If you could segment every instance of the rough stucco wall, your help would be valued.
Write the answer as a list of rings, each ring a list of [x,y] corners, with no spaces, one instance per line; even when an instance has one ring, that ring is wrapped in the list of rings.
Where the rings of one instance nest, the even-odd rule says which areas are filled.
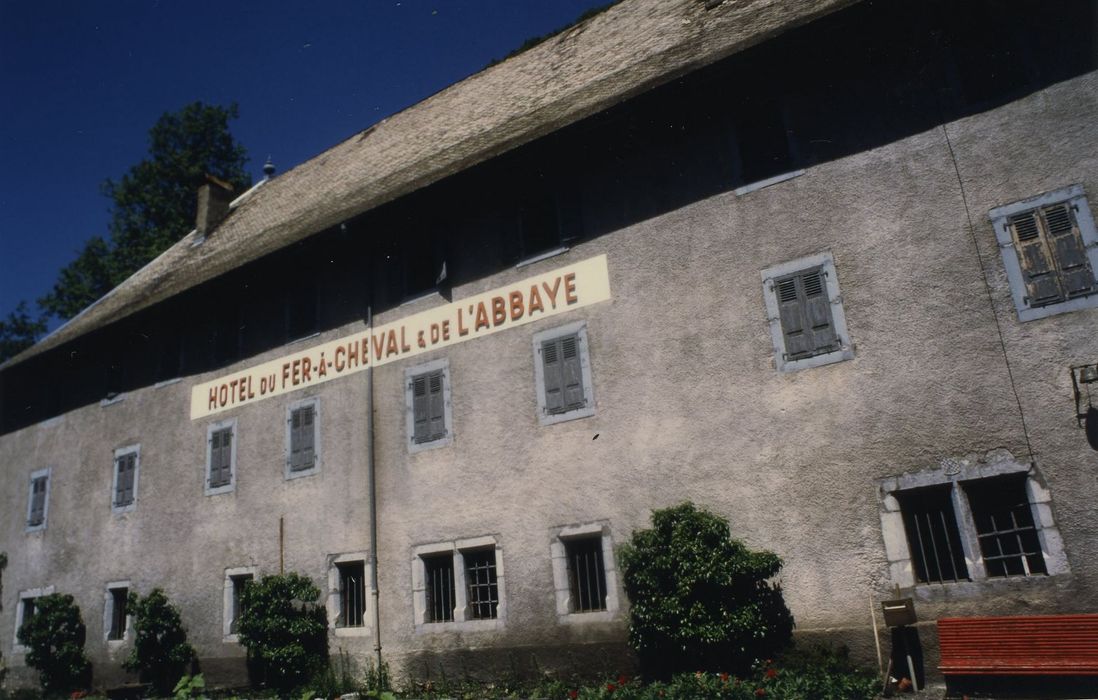
[[[801,177],[739,197],[729,192],[577,246],[565,255],[454,289],[457,299],[603,252],[608,255],[613,301],[447,349],[453,398],[453,445],[409,455],[405,446],[404,368],[444,355],[428,355],[384,366],[375,375],[382,623],[381,642],[396,671],[418,674],[491,663],[497,667],[569,663],[566,645],[591,644],[585,663],[620,668],[627,610],[613,622],[558,624],[549,549],[551,527],[605,519],[617,544],[648,523],[649,510],[690,499],[730,519],[734,535],[784,557],[783,588],[802,635],[853,641],[864,657],[872,653],[867,606],[892,588],[881,530],[878,479],[936,468],[941,460],[1005,449],[1023,464],[1030,460],[995,323],[1002,329],[1041,479],[1049,488],[1072,572],[1068,575],[915,588],[920,619],[951,615],[1092,610],[1098,604],[1094,504],[1098,490],[1089,468],[1098,462],[1073,422],[1068,364],[1098,359],[1098,309],[1017,323],[987,209],[1076,182],[1098,194],[1098,74],[1090,74],[947,126],[975,229],[977,256],[948,144],[940,128],[806,171]],[[221,594],[224,568],[256,564],[262,573],[278,570],[277,516],[286,515],[286,564],[324,584],[326,554],[366,550],[368,521],[365,493],[365,374],[319,386],[323,462],[319,476],[283,481],[284,407],[306,391],[238,410],[238,482],[231,496],[202,496],[206,423],[186,421],[189,386],[213,375],[133,393],[112,407],[90,407],[0,438],[0,462],[14,487],[3,491],[2,547],[10,553],[0,620],[0,646],[9,662],[17,591],[50,584],[78,596],[89,628],[89,653],[105,673],[101,623],[104,583],[128,577],[141,592],[160,584],[179,605],[208,668],[240,650],[221,642]],[[787,375],[775,371],[759,270],[825,249],[833,253],[856,359]],[[414,632],[411,558],[414,545],[494,534],[502,547],[508,615],[502,630]],[[541,428],[537,423],[531,336],[540,330],[586,318],[597,412],[589,418]],[[111,450],[136,441],[142,446],[138,510],[127,516],[109,514]],[[22,533],[28,473],[53,465],[49,527],[44,533]],[[332,648],[367,656],[374,638],[332,638]],[[381,324],[441,302],[430,297],[378,317]],[[931,670],[936,632],[927,624],[922,633]],[[359,324],[323,335],[320,342],[362,328]],[[257,363],[297,348],[285,348],[245,363]],[[981,264],[992,284],[989,305]]]

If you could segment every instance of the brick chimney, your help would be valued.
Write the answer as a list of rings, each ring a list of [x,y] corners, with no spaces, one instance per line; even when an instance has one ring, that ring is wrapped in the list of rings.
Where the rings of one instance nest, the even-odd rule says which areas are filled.
[[[206,182],[198,189],[196,221],[195,227],[199,236],[207,236],[228,214],[230,209],[229,205],[233,198],[233,185],[206,173],[205,177]]]

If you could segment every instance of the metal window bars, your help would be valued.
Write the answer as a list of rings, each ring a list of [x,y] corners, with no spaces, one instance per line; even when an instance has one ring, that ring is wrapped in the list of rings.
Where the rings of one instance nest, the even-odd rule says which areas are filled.
[[[1036,527],[1024,488],[1024,475],[983,480],[967,485],[979,542],[988,576],[995,577],[1043,575],[1047,572]]]
[[[898,495],[901,501],[906,533],[914,565],[917,580],[923,583],[938,583],[955,582],[968,579],[968,572],[951,497],[951,485],[916,490]]]
[[[337,565],[340,577],[340,611],[338,623],[338,627],[361,627],[364,623],[365,599],[364,565],[361,561]]]
[[[606,610],[606,585],[601,536],[580,539],[570,539],[565,541],[569,583],[572,603],[572,612],[578,613]]]
[[[453,557],[451,553],[446,553],[423,558],[425,572],[426,596],[426,622],[442,622],[453,621],[455,600]]]
[[[464,558],[468,608],[471,619],[496,619],[499,599],[495,555],[495,549],[484,549],[462,553]]]

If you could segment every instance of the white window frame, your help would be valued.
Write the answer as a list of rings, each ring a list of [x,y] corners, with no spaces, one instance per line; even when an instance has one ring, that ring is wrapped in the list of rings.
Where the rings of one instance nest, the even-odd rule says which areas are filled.
[[[127,611],[122,637],[118,639],[109,639],[114,610],[114,597],[112,591],[122,588],[127,590],[127,595],[132,588],[129,580],[108,582],[105,586],[103,620],[103,640],[111,647],[121,646],[132,639],[134,618],[131,611]]]
[[[232,632],[233,613],[236,613],[233,594],[234,584],[233,579],[250,575],[253,581],[259,578],[259,570],[257,566],[245,566],[241,567],[225,568],[223,590],[222,622],[223,634],[222,643],[239,643],[239,633]]]
[[[49,518],[50,494],[52,487],[52,467],[47,467],[30,473],[28,488],[28,497],[24,523],[26,533],[42,531],[46,529]],[[34,525],[30,525],[31,516],[33,505],[33,487],[35,480],[42,477],[46,477],[46,488],[43,505],[43,517],[41,523]]]
[[[506,623],[507,607],[505,577],[503,564],[502,547],[496,535],[475,537],[420,545],[413,548],[412,565],[414,621],[414,629],[417,634],[427,634],[453,632],[472,632],[504,629]],[[464,551],[491,549],[495,554],[498,600],[495,619],[473,619],[470,615],[466,585]],[[452,621],[427,622],[426,579],[426,568],[422,558],[447,553],[453,556],[454,586],[454,608]]]
[[[591,366],[586,320],[582,320],[533,333],[532,341],[534,357],[535,383],[538,406],[538,420],[540,425],[545,426],[592,416],[596,413],[596,405]],[[546,406],[544,367],[542,357],[542,346],[544,342],[573,334],[577,335],[585,402],[584,406],[564,413],[554,414],[548,413]]]
[[[288,480],[316,475],[320,472],[321,458],[321,448],[320,429],[321,415],[319,398],[314,396],[305,398],[294,402],[288,405],[286,411],[286,423],[284,447],[285,458],[284,477]],[[312,468],[293,472],[291,468],[292,428],[292,416],[294,411],[311,405],[313,407],[314,453],[314,463]],[[234,433],[234,447],[235,445],[235,431]],[[235,476],[235,463],[234,465],[234,478]]]
[[[762,271],[765,309],[770,328],[776,368],[783,373],[822,366],[854,358],[854,348],[848,332],[846,319],[833,256],[828,250],[820,253],[775,265]],[[813,268],[822,268],[835,331],[841,346],[835,351],[797,360],[786,360],[785,336],[782,330],[779,305],[774,280]]]
[[[1010,204],[991,209],[988,214],[993,226],[1019,321],[1024,322],[1078,310],[1098,307],[1098,293],[1040,307],[1030,308],[1026,302],[1027,292],[1019,259],[1010,230],[1009,217],[1044,206],[1064,202],[1076,208],[1076,218],[1091,267],[1098,283],[1098,232],[1083,186],[1075,184]]]
[[[939,468],[886,478],[878,482],[882,531],[891,581],[902,588],[916,588],[921,591],[962,588],[975,585],[996,585],[1002,582],[1040,581],[1070,572],[1062,538],[1053,517],[1050,492],[1039,482],[1029,465],[1016,460],[1010,455],[996,452],[984,461],[972,458],[944,460]],[[1012,474],[1027,474],[1025,489],[1048,575],[993,577],[987,575],[975,523],[965,491],[965,483]],[[948,484],[951,489],[951,498],[968,573],[969,581],[925,583],[917,581],[904,523],[902,507],[895,494],[914,489]]]
[[[110,496],[111,510],[112,514],[121,514],[135,510],[138,499],[138,489],[140,470],[140,443],[115,449],[113,455],[113,476]],[[120,458],[131,453],[135,455],[133,491],[133,499],[131,503],[121,506],[115,505],[119,474],[118,464]]]
[[[13,641],[12,654],[25,654],[29,649],[20,643],[18,637],[18,632],[24,622],[25,610],[25,601],[39,598],[55,593],[55,587],[52,585],[44,587],[23,590],[18,593],[15,615],[15,626],[13,636]]]
[[[619,618],[620,609],[619,586],[609,521],[604,520],[556,527],[550,530],[550,548],[558,622],[565,624],[581,624],[613,621]],[[573,605],[568,569],[566,542],[571,539],[592,539],[597,536],[601,539],[602,555],[606,587],[606,609],[601,611],[576,612]]]
[[[204,493],[208,496],[234,492],[237,479],[238,432],[237,427],[237,418],[233,417],[210,423],[207,426],[205,447],[206,463],[204,477]],[[230,457],[230,479],[228,484],[217,487],[210,486],[212,452],[211,448],[212,436],[214,432],[230,427],[232,431],[232,439]]]
[[[406,438],[410,454],[447,446],[453,443],[453,428],[450,366],[447,357],[406,368],[404,374],[404,379],[406,419]],[[429,442],[415,443],[414,399],[412,382],[414,377],[442,370],[443,387],[444,419],[446,432],[445,436]]]
[[[372,568],[370,558],[367,552],[359,551],[328,556],[328,569],[327,573],[328,593],[326,600],[326,609],[329,628],[336,637],[364,637],[372,634],[374,596],[372,586]],[[355,627],[338,626],[342,605],[341,578],[339,564],[358,563],[363,564],[364,590],[363,625]]]

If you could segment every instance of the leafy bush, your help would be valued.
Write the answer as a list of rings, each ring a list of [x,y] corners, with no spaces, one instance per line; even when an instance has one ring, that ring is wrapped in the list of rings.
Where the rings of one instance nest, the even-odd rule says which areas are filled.
[[[307,578],[293,572],[281,575],[270,575],[251,583],[243,589],[239,633],[240,643],[245,646],[259,676],[258,681],[283,693],[300,686],[325,668],[328,662],[327,620],[324,608],[317,603],[321,591]]]
[[[187,673],[195,659],[195,651],[187,641],[186,631],[182,624],[178,610],[171,604],[162,590],[156,587],[144,599],[131,592],[128,602],[129,611],[134,617],[135,641],[129,657],[123,662],[123,667],[131,671],[137,671],[142,681],[151,683],[156,694],[163,696],[171,695],[178,680]]]
[[[172,690],[172,694],[173,700],[189,700],[197,698],[204,698],[206,685],[202,674],[194,675],[183,675],[174,686]]]
[[[86,629],[81,617],[79,608],[70,594],[51,594],[35,599],[35,612],[18,630],[18,641],[28,648],[26,659],[27,664],[38,671],[42,688],[46,695],[66,694],[89,685],[91,677],[91,665],[84,653],[83,648],[86,636]]]
[[[701,669],[746,675],[757,660],[772,657],[791,641],[793,619],[784,602],[779,584],[771,581],[783,564],[778,556],[770,552],[751,552],[740,542],[731,538],[728,521],[687,503],[652,513],[653,528],[636,532],[620,553],[624,584],[631,603],[630,642],[638,654],[646,675],[665,679],[676,673]]]

